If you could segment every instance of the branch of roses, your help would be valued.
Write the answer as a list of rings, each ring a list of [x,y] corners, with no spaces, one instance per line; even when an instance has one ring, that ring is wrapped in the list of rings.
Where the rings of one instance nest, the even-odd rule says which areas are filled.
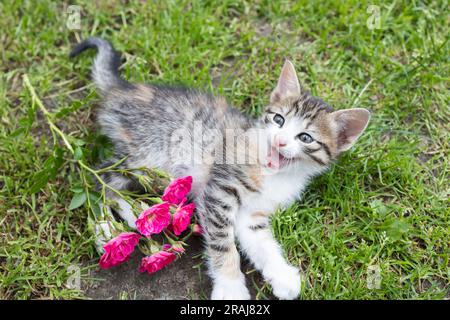
[[[74,157],[73,159],[79,165],[81,178],[84,188],[86,194],[89,194],[89,190],[91,186],[86,177],[86,172],[90,173],[98,180],[102,187],[102,192],[101,190],[103,204],[106,201],[105,192],[107,188],[116,194],[120,197],[125,199],[124,194],[108,185],[100,176],[101,173],[108,171],[114,171],[133,176],[142,180],[142,175],[138,175],[133,172],[124,170],[116,167],[126,159],[126,158],[120,160],[111,166],[103,168],[97,170],[93,169],[83,162],[82,160],[75,157],[75,151],[70,142],[71,137],[62,132],[54,122],[53,119],[53,114],[45,107],[43,103],[37,95],[34,88],[30,82],[27,74],[23,74],[23,80],[25,85],[31,94],[32,102],[36,104],[42,112],[51,130],[54,144],[58,144],[57,137],[58,135],[63,141],[66,147]],[[166,230],[164,233],[166,237],[170,242],[174,243],[174,235]],[[161,177],[168,177],[166,173],[155,169],[153,173],[155,173]],[[92,208],[90,196],[86,196],[86,200],[88,206],[94,214],[95,219],[95,214]],[[192,235],[192,231],[180,240],[183,243]],[[149,176],[152,172],[146,168],[142,168],[137,170],[145,171]]]

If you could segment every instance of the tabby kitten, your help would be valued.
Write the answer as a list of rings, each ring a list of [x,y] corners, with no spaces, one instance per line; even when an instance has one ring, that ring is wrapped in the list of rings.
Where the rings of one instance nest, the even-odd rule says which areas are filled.
[[[287,262],[280,247],[271,233],[269,220],[272,213],[291,204],[298,199],[310,179],[322,172],[344,151],[351,147],[367,126],[370,113],[364,109],[350,109],[334,111],[330,106],[301,89],[292,63],[286,59],[276,87],[270,97],[270,101],[261,119],[252,119],[228,105],[224,99],[190,89],[146,84],[131,84],[119,77],[120,56],[107,41],[97,38],[89,38],[75,47],[71,53],[73,57],[88,48],[96,48],[98,52],[93,64],[92,77],[105,100],[98,114],[98,122],[103,133],[111,139],[115,146],[115,157],[105,167],[125,157],[125,161],[120,164],[121,168],[155,167],[166,171],[174,177],[192,175],[193,181],[192,198],[196,205],[196,213],[205,231],[204,239],[208,258],[208,270],[213,282],[212,299],[249,299],[250,295],[240,268],[240,256],[235,243],[238,239],[241,252],[247,256],[271,285],[276,296],[281,299],[293,299],[298,297],[301,284],[299,270]],[[131,227],[135,227],[136,215],[128,203],[110,192],[106,195],[119,204],[118,214]],[[119,173],[107,173],[104,178],[115,189],[134,189],[138,183]],[[109,235],[108,225],[100,225],[98,229]]]

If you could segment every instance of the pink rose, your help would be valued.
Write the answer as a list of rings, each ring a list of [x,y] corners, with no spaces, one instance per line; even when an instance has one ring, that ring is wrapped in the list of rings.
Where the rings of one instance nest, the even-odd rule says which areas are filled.
[[[172,245],[170,244],[163,244],[162,246],[162,250],[165,251],[169,251],[171,249]]]
[[[198,235],[203,235],[204,233],[204,231],[202,227],[200,226],[202,225],[197,224],[193,224],[191,228],[193,233],[193,234]]]
[[[140,239],[141,235],[133,232],[127,232],[123,233],[107,242],[103,247],[105,252],[100,259],[99,266],[103,269],[107,269],[117,265],[123,262],[128,260],[131,254],[134,250]]]
[[[169,210],[170,208],[170,204],[166,202],[151,206],[149,209],[144,210],[140,215],[136,221],[136,227],[139,232],[143,235],[147,237],[153,234],[157,234],[161,232],[165,228],[169,225],[171,217]]]
[[[195,208],[195,204],[194,203],[190,203],[190,204],[183,206],[178,207],[176,211],[173,216],[172,225],[174,234],[178,236],[189,226],[193,212]]]
[[[176,255],[174,253],[165,251],[160,251],[150,256],[144,257],[141,261],[141,265],[139,269],[139,272],[147,272],[150,274],[162,269],[163,268],[172,262],[176,259]]]
[[[185,199],[187,195],[190,191],[192,186],[192,176],[188,176],[186,177],[178,178],[174,180],[167,186],[161,199],[170,203],[178,205]]]

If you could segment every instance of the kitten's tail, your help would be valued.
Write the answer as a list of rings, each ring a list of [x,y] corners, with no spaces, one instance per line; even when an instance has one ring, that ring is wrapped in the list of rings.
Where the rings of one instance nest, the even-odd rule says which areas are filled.
[[[92,48],[97,48],[98,53],[94,60],[92,70],[92,78],[100,90],[106,92],[113,87],[120,87],[129,86],[129,83],[119,77],[119,69],[121,61],[119,54],[108,41],[95,37],[90,37],[75,46],[72,50],[69,55],[70,58],[74,57],[86,50]]]

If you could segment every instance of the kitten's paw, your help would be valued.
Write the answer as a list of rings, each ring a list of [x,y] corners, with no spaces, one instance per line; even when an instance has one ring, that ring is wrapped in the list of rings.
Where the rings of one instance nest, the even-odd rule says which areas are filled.
[[[228,280],[230,279],[224,279],[219,281],[215,281],[212,292],[211,297],[212,300],[250,300],[250,294],[245,284],[245,279]]]
[[[275,270],[271,270],[270,274],[266,277],[272,286],[273,291],[274,295],[280,299],[287,300],[292,300],[298,298],[301,288],[301,279],[300,274],[298,269],[290,265],[286,265],[281,267],[275,268]]]
[[[99,254],[103,254],[104,252],[103,246],[111,239],[112,239],[112,226],[109,222],[105,221],[101,221],[95,224],[95,244],[97,251]]]

